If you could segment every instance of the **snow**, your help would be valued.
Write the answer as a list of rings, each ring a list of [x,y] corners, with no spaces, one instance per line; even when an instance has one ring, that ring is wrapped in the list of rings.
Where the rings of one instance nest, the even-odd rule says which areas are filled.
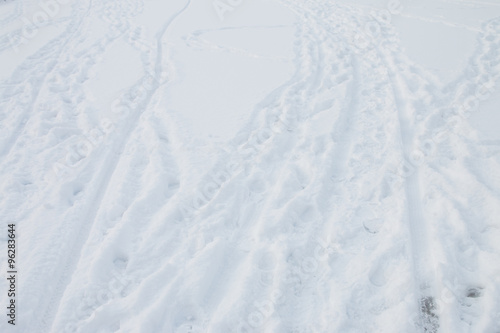
[[[0,332],[53,333],[66,332],[212,333],[415,332],[500,332],[500,112],[500,3],[492,0],[335,0],[207,0],[105,0],[10,0],[0,3],[0,244],[0,305],[5,309]],[[9,296],[8,264],[9,224],[16,224],[16,297]],[[6,308],[14,298],[16,306],[15,326],[9,323]]]

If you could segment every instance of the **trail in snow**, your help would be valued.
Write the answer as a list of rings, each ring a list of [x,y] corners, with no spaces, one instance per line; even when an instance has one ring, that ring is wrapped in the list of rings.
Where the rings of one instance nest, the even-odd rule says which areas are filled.
[[[177,0],[167,4],[151,1],[71,2],[71,14],[46,25],[61,32],[39,48],[17,45],[24,60],[1,85],[0,144],[0,215],[3,221],[19,225],[19,261],[18,332],[492,332],[500,330],[499,234],[500,189],[498,143],[485,144],[467,120],[473,109],[492,96],[500,75],[500,41],[498,17],[477,25],[442,19],[445,26],[477,32],[477,45],[465,68],[447,83],[416,61],[402,48],[396,21],[422,16],[417,4],[403,3],[403,9],[379,11],[356,3],[287,0],[246,3],[226,13],[226,23],[204,14],[208,5],[188,0]],[[219,59],[228,62],[219,75],[243,84],[230,75],[234,61],[262,64],[291,63],[288,79],[250,106],[232,140],[214,143],[189,129],[189,121],[168,99],[172,86],[182,84],[191,61],[201,54],[214,67]],[[285,35],[288,24],[276,23],[271,11],[293,17],[293,46],[288,57],[232,44],[225,34],[280,28]],[[22,17],[33,4],[21,1],[0,7],[0,22],[8,25]],[[12,51],[8,30],[0,32],[0,56]],[[431,13],[421,21],[441,22]],[[4,320],[0,323],[2,332],[12,330]],[[199,105],[200,117],[204,115],[205,105]]]

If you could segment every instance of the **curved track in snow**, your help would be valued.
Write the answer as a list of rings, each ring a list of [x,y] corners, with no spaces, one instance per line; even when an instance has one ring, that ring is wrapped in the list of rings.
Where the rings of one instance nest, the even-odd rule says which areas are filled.
[[[236,30],[234,22],[206,29],[199,24],[176,45],[174,30],[196,21],[201,7],[192,0],[178,0],[162,5],[154,1],[115,0],[98,3],[94,1],[72,2],[70,18],[60,19],[61,33],[31,53],[0,87],[0,217],[19,228],[19,332],[295,332],[496,332],[500,331],[499,226],[500,189],[498,145],[483,145],[467,122],[467,107],[490,97],[482,90],[500,79],[500,41],[498,17],[483,24],[477,36],[477,47],[462,72],[446,85],[404,53],[390,11],[371,12],[362,6],[331,1],[280,0],[272,3],[295,18],[290,78],[253,105],[234,138],[211,150],[185,127],[186,119],[170,106],[167,96],[186,71],[177,52],[185,49],[186,60],[202,51],[209,59],[229,56],[269,61],[287,61],[282,57],[264,56],[240,46],[219,46],[216,33]],[[21,1],[6,15],[0,15],[0,22],[8,24],[24,14]],[[124,71],[104,83],[99,71],[115,65]],[[128,75],[122,50],[140,64],[137,73]],[[100,89],[113,96],[111,103],[98,106]],[[6,37],[0,35],[0,52],[7,52]],[[244,4],[230,12],[252,10]],[[127,85],[117,93],[113,89],[127,80]],[[0,322],[1,332],[11,328]]]

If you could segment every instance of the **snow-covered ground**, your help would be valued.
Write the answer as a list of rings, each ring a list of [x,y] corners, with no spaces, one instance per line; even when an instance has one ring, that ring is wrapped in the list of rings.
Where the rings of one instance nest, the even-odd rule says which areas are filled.
[[[0,332],[55,332],[226,333],[401,332],[500,333],[500,2],[496,0],[77,0],[8,0],[0,4],[0,304],[3,309]]]

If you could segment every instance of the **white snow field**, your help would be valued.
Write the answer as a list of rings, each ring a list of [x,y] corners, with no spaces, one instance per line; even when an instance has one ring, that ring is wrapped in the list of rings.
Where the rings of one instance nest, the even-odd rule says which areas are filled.
[[[500,0],[8,0],[0,2],[0,223],[0,332],[47,333],[205,333],[388,333],[500,333]]]

